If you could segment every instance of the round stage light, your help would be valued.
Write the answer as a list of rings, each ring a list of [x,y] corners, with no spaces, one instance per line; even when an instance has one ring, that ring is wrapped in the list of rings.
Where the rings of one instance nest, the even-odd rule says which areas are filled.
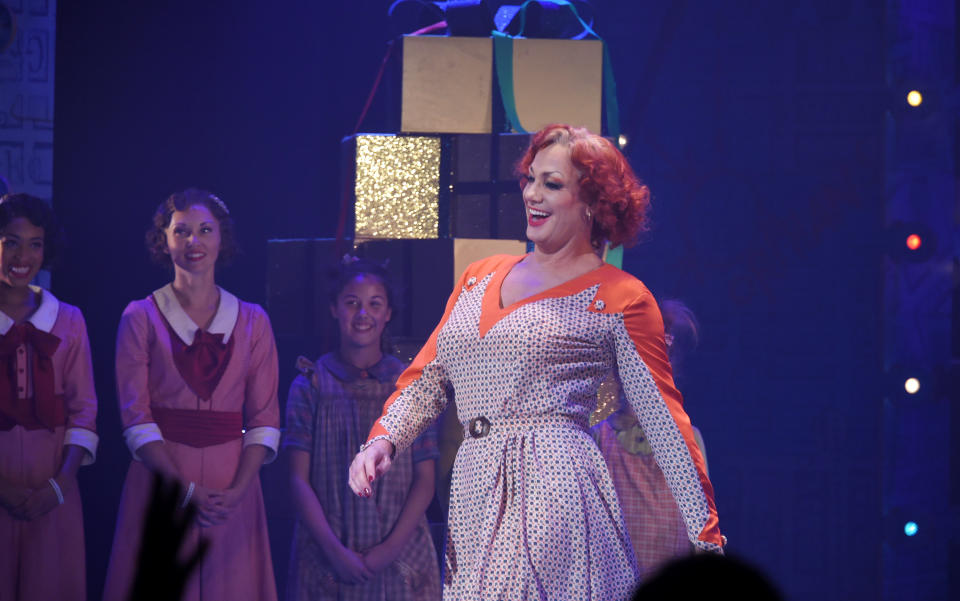
[[[626,135],[622,134],[619,134],[617,142],[620,149],[621,149],[625,148],[628,143],[628,139]]]
[[[918,530],[918,526],[916,522],[908,521],[904,526],[904,531],[905,535],[911,537],[917,534]]]
[[[906,380],[904,384],[904,388],[908,394],[915,394],[919,391],[920,387],[920,383],[917,378],[911,377]]]
[[[907,95],[907,101],[910,106],[914,107],[918,107],[923,101],[923,96],[919,91],[915,90],[911,90]]]
[[[910,234],[906,239],[906,246],[911,250],[916,250],[920,248],[922,244],[922,239],[919,235],[915,234]]]

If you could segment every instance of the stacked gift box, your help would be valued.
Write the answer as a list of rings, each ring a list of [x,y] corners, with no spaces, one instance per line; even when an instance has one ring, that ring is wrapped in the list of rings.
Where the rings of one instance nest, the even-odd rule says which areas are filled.
[[[531,132],[556,121],[601,131],[603,42],[591,40],[515,39],[505,46],[491,38],[410,36],[402,37],[392,79],[397,82],[399,132],[353,135],[342,141],[343,239],[270,240],[269,248],[268,304],[281,349],[281,362],[293,364],[282,352],[285,344],[304,352],[329,350],[337,335],[325,290],[326,272],[346,251],[385,264],[398,286],[390,332],[401,358],[410,361],[439,320],[456,280],[469,263],[496,254],[521,254],[526,251],[526,217],[514,167],[529,144],[529,134],[514,131],[520,126]],[[440,427],[442,456],[438,464],[438,494],[445,499],[448,474],[462,433],[454,412],[448,412]]]
[[[601,125],[603,52],[600,40],[515,39],[510,42],[509,82],[500,81],[505,71],[496,63],[494,38],[430,36],[404,36],[400,41],[395,72],[399,88],[399,133],[357,134],[342,141],[345,240],[270,240],[269,304],[278,336],[328,336],[330,326],[323,282],[325,270],[345,252],[385,262],[401,288],[399,311],[395,311],[391,331],[398,340],[424,341],[442,314],[444,304],[459,274],[469,262],[498,253],[525,253],[525,214],[514,168],[529,142],[529,134],[512,132],[503,107],[509,103],[516,123],[531,131],[553,122],[566,122],[599,132]]]

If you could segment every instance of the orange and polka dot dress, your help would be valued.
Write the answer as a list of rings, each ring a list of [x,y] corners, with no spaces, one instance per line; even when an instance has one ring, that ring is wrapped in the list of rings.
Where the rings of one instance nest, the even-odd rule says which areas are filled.
[[[524,257],[500,255],[476,262],[465,270],[448,302],[441,321],[409,368],[403,373],[368,439],[386,438],[399,449],[406,448],[445,409],[447,386],[452,387],[465,439],[457,453],[452,476],[444,578],[444,600],[626,600],[637,585],[638,569],[614,486],[604,460],[589,431],[589,416],[596,406],[598,386],[613,371],[646,434],[683,517],[690,540],[700,550],[721,551],[722,545],[712,489],[679,393],[673,384],[659,311],[651,294],[639,280],[609,264],[503,308],[499,302],[503,278]]]

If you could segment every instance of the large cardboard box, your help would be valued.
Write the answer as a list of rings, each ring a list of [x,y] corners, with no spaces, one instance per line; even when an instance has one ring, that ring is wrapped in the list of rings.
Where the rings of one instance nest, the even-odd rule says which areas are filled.
[[[404,36],[403,41],[401,112],[401,132],[491,133],[492,85],[492,47],[490,38],[422,36]]]
[[[505,131],[502,103],[494,77],[493,42],[491,38],[475,38],[432,36],[406,36],[402,39],[400,131],[407,133],[497,133]],[[520,122],[527,131],[535,131],[550,123],[558,122],[585,127],[598,134],[601,130],[603,51],[601,41],[592,40],[514,39],[513,44],[513,85],[516,108]]]
[[[373,240],[358,242],[356,250],[356,255],[386,264],[398,288],[399,298],[390,327],[391,335],[425,341],[442,317],[445,305],[459,276],[471,262],[497,254],[522,254],[527,251],[525,242],[508,240],[450,239],[429,240]]]
[[[384,264],[394,280],[398,297],[390,329],[392,336],[402,339],[425,341],[439,320],[456,281],[470,263],[497,254],[524,254],[527,243],[513,240],[467,239],[449,239],[371,240],[357,242],[322,239],[273,239],[268,241],[267,308],[276,338],[296,340],[302,354],[332,350],[337,334],[336,324],[330,315],[328,282],[330,273],[346,252]]]
[[[521,124],[527,131],[534,132],[551,123],[565,123],[586,128],[595,133],[601,133],[603,56],[602,41],[592,40],[514,39],[513,44],[513,69],[516,111]]]

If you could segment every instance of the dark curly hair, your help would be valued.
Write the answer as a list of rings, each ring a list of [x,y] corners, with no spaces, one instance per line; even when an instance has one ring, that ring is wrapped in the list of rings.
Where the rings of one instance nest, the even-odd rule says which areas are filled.
[[[585,129],[562,124],[551,124],[534,134],[526,152],[517,165],[516,174],[522,178],[527,174],[536,154],[545,148],[554,144],[562,144],[570,149],[572,166],[580,173],[579,185],[580,197],[590,208],[594,219],[591,242],[597,248],[606,240],[613,246],[623,245],[628,247],[635,244],[640,233],[648,229],[648,214],[650,203],[649,188],[640,181],[621,152],[608,140]]]
[[[221,239],[217,260],[217,266],[228,265],[239,252],[239,248],[236,239],[234,222],[225,203],[209,191],[194,188],[190,188],[180,192],[174,193],[160,204],[153,215],[152,225],[146,234],[146,247],[152,260],[162,266],[172,266],[171,259],[167,252],[166,231],[170,224],[173,212],[183,211],[193,206],[205,206],[219,222]]]
[[[387,296],[387,304],[395,316],[399,313],[398,298],[393,279],[384,265],[367,259],[345,255],[340,263],[330,269],[328,273],[328,299],[331,307],[336,306],[339,296],[350,282],[359,276],[371,276],[377,278],[383,286]],[[389,333],[389,321],[381,336],[381,351],[386,354],[394,354],[394,345]]]
[[[6,228],[13,219],[20,217],[27,219],[31,224],[44,230],[44,257],[41,267],[45,269],[50,267],[56,259],[63,244],[63,234],[59,223],[52,208],[49,203],[37,197],[24,193],[10,193],[0,197],[0,229]]]

